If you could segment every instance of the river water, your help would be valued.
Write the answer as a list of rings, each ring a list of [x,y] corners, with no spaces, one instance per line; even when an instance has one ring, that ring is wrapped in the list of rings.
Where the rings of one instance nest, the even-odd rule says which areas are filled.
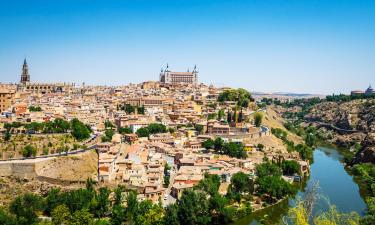
[[[344,212],[346,213],[354,211],[361,215],[364,215],[366,208],[365,201],[361,198],[358,185],[354,182],[353,178],[345,169],[342,163],[343,157],[337,150],[332,148],[318,147],[314,152],[314,162],[311,166],[311,174],[308,181],[300,185],[298,193],[294,197],[284,201],[279,204],[255,213],[236,222],[234,225],[254,225],[263,223],[266,224],[279,224],[286,215],[287,215],[288,209],[294,205],[296,199],[301,198],[303,199],[305,192],[308,187],[317,183],[319,184],[318,193],[319,197],[313,211],[314,214],[327,210],[330,204],[335,205],[340,212]]]

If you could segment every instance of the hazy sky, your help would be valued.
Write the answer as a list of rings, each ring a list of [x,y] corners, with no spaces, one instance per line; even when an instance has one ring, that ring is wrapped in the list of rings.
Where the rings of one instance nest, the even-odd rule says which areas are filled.
[[[43,0],[22,1],[16,0],[0,0],[0,82],[19,82],[23,58],[27,56],[32,81],[54,82],[58,81],[110,85],[133,83],[158,79],[160,69],[168,62],[172,70],[185,71],[197,64],[200,71],[199,81],[222,86],[244,87],[252,91],[283,91],[305,93],[331,93],[348,92],[353,89],[365,89],[371,82],[375,87],[375,1],[357,0],[221,0],[192,0],[188,1],[176,0],[125,0],[121,1]]]

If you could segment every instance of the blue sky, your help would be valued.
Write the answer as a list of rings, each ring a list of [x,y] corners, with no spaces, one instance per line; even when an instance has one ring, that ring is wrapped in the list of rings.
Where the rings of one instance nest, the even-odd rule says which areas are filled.
[[[19,82],[23,58],[27,56],[32,81],[46,82],[69,81],[79,83],[116,85],[141,82],[147,80],[157,80],[160,69],[168,62],[172,70],[185,71],[197,64],[200,71],[200,82],[222,86],[244,87],[252,91],[283,91],[305,93],[346,93],[353,89],[365,89],[370,83],[375,85],[375,1],[357,0],[194,0],[187,1],[147,0],[120,1],[68,0],[55,1],[43,0],[24,1],[13,0],[0,0],[0,82]]]

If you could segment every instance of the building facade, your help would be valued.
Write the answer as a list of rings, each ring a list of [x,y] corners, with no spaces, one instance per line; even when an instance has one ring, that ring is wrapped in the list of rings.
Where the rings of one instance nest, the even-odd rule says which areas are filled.
[[[47,93],[62,92],[69,90],[70,90],[75,87],[74,83],[32,83],[30,79],[30,77],[28,65],[26,59],[25,59],[22,67],[22,71],[20,83],[18,87],[18,90],[23,91],[28,91],[26,92],[45,94]]]
[[[191,73],[189,70],[186,72],[174,72],[169,70],[169,66],[168,63],[166,69],[161,69],[160,77],[160,81],[161,83],[170,84],[190,84],[194,85],[198,84],[198,72],[196,65]]]
[[[351,95],[354,96],[359,96],[363,95],[367,96],[371,96],[375,95],[375,91],[372,87],[371,84],[365,91],[359,90],[355,90],[351,91]]]
[[[6,88],[0,88],[0,113],[7,110],[13,103],[15,94],[14,90],[4,89]]]

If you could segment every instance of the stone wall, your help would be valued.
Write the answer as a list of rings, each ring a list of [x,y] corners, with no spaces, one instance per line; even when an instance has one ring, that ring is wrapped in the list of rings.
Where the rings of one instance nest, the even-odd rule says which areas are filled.
[[[6,161],[0,162],[0,176],[14,176],[20,178],[24,178],[28,179],[37,177],[37,172],[38,168],[42,167],[46,162],[52,160],[50,159],[27,159],[29,160],[24,160]]]

